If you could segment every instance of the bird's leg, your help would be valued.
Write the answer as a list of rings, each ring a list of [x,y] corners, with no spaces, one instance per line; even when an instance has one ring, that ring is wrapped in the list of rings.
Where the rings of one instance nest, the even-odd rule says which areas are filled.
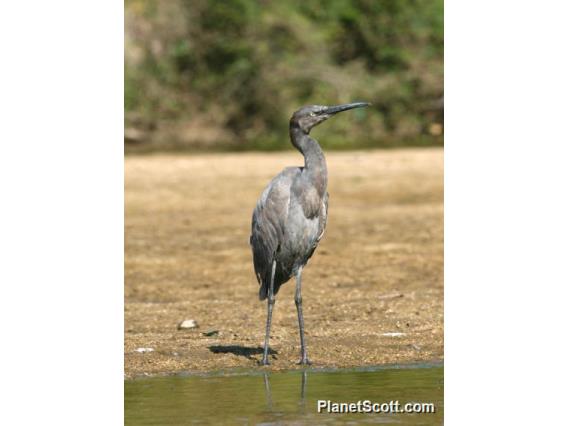
[[[273,260],[272,267],[271,276],[271,280],[269,288],[267,304],[267,317],[266,330],[264,350],[263,358],[261,364],[264,365],[268,365],[269,363],[268,359],[269,345],[270,330],[271,326],[272,313],[273,307],[275,303],[274,290],[274,283],[276,264],[276,260]]]
[[[302,306],[301,285],[301,281],[302,267],[300,267],[296,275],[296,281],[295,302],[297,310],[300,334],[301,352],[301,358],[299,364],[308,365],[312,363],[308,359],[304,333],[304,324]]]

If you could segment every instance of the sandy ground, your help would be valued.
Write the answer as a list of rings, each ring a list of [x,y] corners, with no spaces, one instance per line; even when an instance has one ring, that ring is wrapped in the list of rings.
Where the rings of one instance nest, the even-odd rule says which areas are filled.
[[[280,289],[274,311],[271,348],[274,352],[270,367],[256,367],[261,355],[265,327],[266,304],[258,300],[258,285],[253,273],[251,253],[248,243],[252,210],[261,191],[273,176],[286,166],[304,164],[297,152],[273,153],[127,156],[125,162],[125,377],[187,371],[200,372],[238,367],[281,369],[295,368],[300,355],[293,279]],[[329,174],[329,218],[326,234],[303,274],[304,313],[309,356],[315,367],[341,367],[439,360],[443,359],[443,149],[435,148],[361,152],[334,152],[327,155]],[[200,327],[192,330],[177,330],[177,324],[186,319],[195,319]],[[153,348],[152,352],[140,353],[137,348]]]

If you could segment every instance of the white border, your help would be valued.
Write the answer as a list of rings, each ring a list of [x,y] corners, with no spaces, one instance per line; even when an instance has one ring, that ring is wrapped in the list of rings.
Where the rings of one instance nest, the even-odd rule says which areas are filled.
[[[567,120],[568,82],[566,3],[558,1],[529,2],[510,1],[448,2],[445,11],[445,312],[445,411],[447,424],[473,425],[486,424],[559,424],[564,418],[566,371],[566,326],[568,271],[568,147]]]
[[[0,424],[79,424],[110,425],[123,423],[123,68],[123,3],[112,1],[91,3],[67,1],[38,2],[3,2],[0,8],[0,195],[0,280],[2,291],[0,302],[2,388],[3,392]]]

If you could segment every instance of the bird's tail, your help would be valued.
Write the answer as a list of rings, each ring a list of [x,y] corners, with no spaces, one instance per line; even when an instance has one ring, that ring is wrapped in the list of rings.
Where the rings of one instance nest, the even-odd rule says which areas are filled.
[[[265,285],[265,282],[267,282],[263,280],[259,290],[259,300],[262,301],[268,298],[268,285]]]
[[[274,280],[273,289],[275,295],[277,294],[279,287],[277,264],[276,260],[272,260],[272,270],[265,274],[266,275],[260,279],[261,283],[259,291],[259,300],[264,300],[268,298],[271,279]]]

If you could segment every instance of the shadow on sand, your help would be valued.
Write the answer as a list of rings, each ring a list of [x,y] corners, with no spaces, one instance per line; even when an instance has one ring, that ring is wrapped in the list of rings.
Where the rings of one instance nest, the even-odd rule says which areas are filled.
[[[263,354],[263,348],[259,346],[260,347],[249,347],[234,345],[226,345],[224,346],[217,345],[213,346],[209,346],[209,350],[214,353],[229,353],[240,356],[246,357],[247,359],[254,360],[253,355]],[[269,355],[276,355],[279,353],[269,348]]]

